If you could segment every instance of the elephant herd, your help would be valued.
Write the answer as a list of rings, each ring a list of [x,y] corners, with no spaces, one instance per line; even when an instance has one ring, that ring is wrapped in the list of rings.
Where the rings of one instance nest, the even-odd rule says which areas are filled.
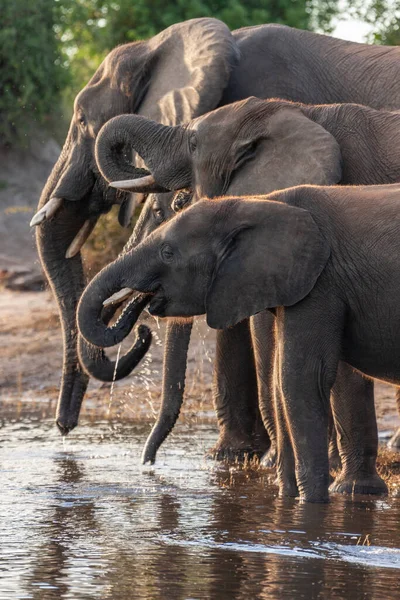
[[[42,193],[37,214],[33,218],[41,260],[59,307],[63,331],[64,359],[56,422],[63,435],[75,428],[90,375],[105,381],[127,376],[145,355],[151,343],[151,331],[143,324],[137,328],[135,342],[116,365],[103,350],[121,342],[131,331],[146,305],[151,314],[169,318],[166,332],[161,409],[143,452],[143,462],[154,462],[158,448],[174,426],[183,401],[186,366],[193,316],[205,313],[209,327],[217,329],[214,375],[214,402],[220,434],[212,456],[229,459],[257,454],[267,466],[276,465],[280,493],[313,502],[327,501],[328,491],[382,494],[388,489],[375,470],[378,444],[373,377],[400,386],[400,328],[397,207],[400,202],[400,88],[400,48],[352,43],[279,25],[249,27],[232,32],[218,19],[200,18],[173,25],[150,40],[123,45],[112,51],[77,97],[67,141]],[[144,204],[130,240],[116,261],[104,268],[86,287],[80,251],[100,216],[118,203],[120,225],[129,226],[136,204]],[[329,488],[329,466],[341,467]],[[128,300],[116,323],[109,325],[116,311]],[[400,430],[389,443],[400,448]]]

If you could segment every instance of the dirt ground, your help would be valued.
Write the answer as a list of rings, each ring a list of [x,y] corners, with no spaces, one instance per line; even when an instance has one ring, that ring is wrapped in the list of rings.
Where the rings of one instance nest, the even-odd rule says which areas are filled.
[[[53,416],[57,402],[62,362],[62,341],[57,309],[51,292],[17,292],[4,289],[0,291],[0,398],[2,413],[18,405],[22,413],[30,408],[26,405],[41,407],[43,416]],[[164,329],[164,323],[148,316],[147,321],[153,332],[153,342],[149,352],[131,376],[113,385],[91,380],[83,405],[82,416],[98,418],[124,418],[152,420],[158,409],[161,384]],[[194,328],[190,348],[183,415],[187,418],[198,416],[205,418],[214,418],[211,397],[212,366],[215,333],[207,328],[203,319],[199,319]],[[121,349],[121,353],[129,345],[129,341]]]
[[[62,342],[57,309],[50,291],[40,292],[16,292],[8,290],[0,290],[0,399],[2,403],[40,403],[46,413],[52,414],[57,399],[62,360]],[[115,384],[111,395],[111,385],[91,380],[84,403],[82,415],[90,415],[94,413],[98,416],[116,415],[127,418],[153,419],[153,414],[158,410],[161,380],[164,328],[164,323],[148,316],[148,323],[153,332],[153,341],[149,356],[144,359],[133,375]],[[203,318],[197,320],[192,337],[189,358],[184,409],[184,416],[197,415],[213,418],[211,395],[212,369],[215,333],[208,329]],[[381,437],[387,437],[400,425],[400,420],[396,410],[393,387],[377,382],[376,387],[376,407]]]

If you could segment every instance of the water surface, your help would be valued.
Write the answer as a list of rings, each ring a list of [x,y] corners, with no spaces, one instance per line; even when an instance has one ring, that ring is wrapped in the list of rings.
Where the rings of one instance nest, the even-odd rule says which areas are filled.
[[[303,599],[324,598],[379,599],[400,598],[400,498],[377,499],[333,497],[330,505],[300,505],[297,501],[280,499],[268,473],[223,467],[205,459],[204,454],[216,439],[215,429],[208,425],[180,425],[161,451],[155,468],[140,468],[140,454],[149,428],[148,424],[115,424],[103,422],[82,424],[64,445],[50,420],[5,418],[0,424],[0,599],[126,600],[137,599]]]

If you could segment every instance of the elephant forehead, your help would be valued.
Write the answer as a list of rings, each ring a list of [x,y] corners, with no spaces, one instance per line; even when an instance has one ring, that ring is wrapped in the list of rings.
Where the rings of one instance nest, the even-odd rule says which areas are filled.
[[[212,129],[213,134],[219,132],[222,138],[226,138],[227,128],[236,131],[240,131],[270,117],[280,110],[281,106],[280,101],[266,101],[253,97],[225,106],[221,107],[194,120],[191,125],[191,129],[200,133],[206,132],[208,135]]]
[[[202,200],[185,210],[174,218],[160,230],[160,237],[161,241],[169,241],[174,242],[183,247],[185,245],[193,245],[193,243],[209,238],[213,230],[213,216],[215,212],[212,207],[213,202],[209,200]]]

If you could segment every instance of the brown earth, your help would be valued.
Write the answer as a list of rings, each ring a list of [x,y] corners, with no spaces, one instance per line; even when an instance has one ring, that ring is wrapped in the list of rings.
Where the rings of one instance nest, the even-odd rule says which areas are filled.
[[[61,333],[56,305],[50,291],[40,292],[17,292],[4,289],[0,291],[0,401],[5,402],[40,402],[53,408],[57,398],[62,360],[62,346]],[[152,413],[158,410],[162,367],[163,343],[165,324],[147,315],[147,321],[153,332],[154,338],[150,352],[151,356],[144,359],[134,374],[122,381],[115,383],[111,403],[111,413],[116,411],[125,417],[152,418]],[[207,327],[203,318],[198,318],[196,322],[191,342],[186,383],[185,412],[212,411],[211,388],[215,333]],[[377,381],[376,386],[376,407],[380,432],[386,436],[400,425],[400,420],[396,410],[393,387]],[[91,380],[81,414],[90,414],[94,409],[97,415],[109,414],[111,385]]]
[[[58,393],[62,361],[62,338],[56,305],[50,291],[40,292],[17,292],[4,289],[0,291],[0,401],[4,412],[8,405],[19,405],[23,412],[25,404],[41,406],[44,415],[49,416],[54,414]],[[105,384],[92,379],[84,401],[82,416],[131,418],[153,420],[158,409],[162,370],[163,342],[165,325],[161,320],[157,323],[154,318],[147,316],[148,323],[153,331],[153,342],[150,351],[131,376],[114,384],[111,394],[111,384]],[[203,319],[198,319],[193,332],[188,363],[184,412],[186,417],[201,412],[203,417],[214,418],[211,396],[213,341],[215,333],[207,328]],[[129,345],[129,339],[127,344],[122,345],[121,352]]]

